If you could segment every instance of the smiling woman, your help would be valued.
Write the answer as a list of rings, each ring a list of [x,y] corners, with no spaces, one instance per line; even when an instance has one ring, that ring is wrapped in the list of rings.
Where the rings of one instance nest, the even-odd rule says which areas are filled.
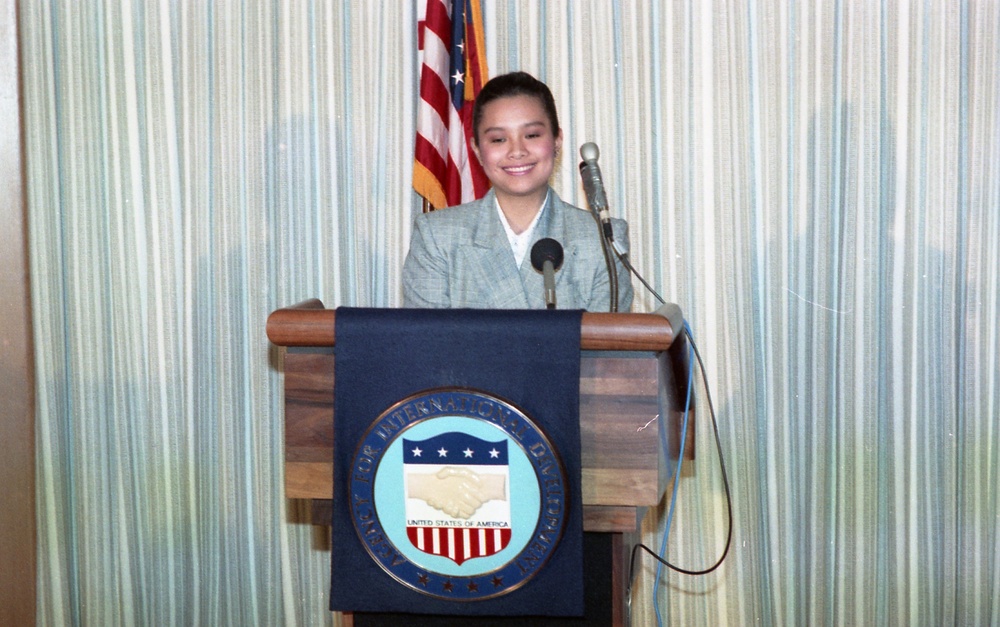
[[[534,270],[526,254],[533,244],[544,238],[556,239],[563,246],[565,263],[555,277],[560,309],[608,310],[610,285],[597,227],[591,214],[563,202],[549,185],[563,140],[552,93],[546,85],[523,71],[497,76],[484,85],[473,108],[474,151],[492,185],[492,191],[474,202],[417,217],[403,272],[404,305],[410,307],[457,308],[545,308],[542,275]],[[631,305],[632,291],[627,270],[618,262],[619,311],[627,311]],[[628,248],[627,223],[613,219],[616,241]]]

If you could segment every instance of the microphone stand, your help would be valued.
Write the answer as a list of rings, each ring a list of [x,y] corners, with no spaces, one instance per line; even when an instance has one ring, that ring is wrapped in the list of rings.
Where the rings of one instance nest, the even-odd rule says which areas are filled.
[[[619,292],[619,287],[617,274],[614,259],[614,255],[609,244],[608,238],[605,233],[601,223],[597,220],[597,225],[600,235],[600,239],[609,277],[610,293],[610,306],[609,310],[612,314],[618,312]]]
[[[579,166],[587,200],[596,223],[609,277],[610,297],[609,311],[613,313],[618,312],[619,296],[619,289],[617,273],[614,262],[613,239],[613,229],[610,219],[607,215],[607,202],[599,168],[597,162],[599,155],[599,150],[596,144],[589,142],[581,146],[580,153],[583,160]]]

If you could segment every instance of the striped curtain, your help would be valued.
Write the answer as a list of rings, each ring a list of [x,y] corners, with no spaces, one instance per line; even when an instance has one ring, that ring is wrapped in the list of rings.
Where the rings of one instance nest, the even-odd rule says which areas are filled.
[[[665,571],[658,585],[653,560],[642,558],[631,611],[636,625],[664,625],[827,624],[1000,625],[1000,333],[1000,4],[990,0],[667,1],[482,0],[490,74],[526,69],[553,87],[566,137],[553,185],[564,199],[584,205],[574,147],[596,141],[614,215],[630,220],[634,264],[664,297],[683,308],[705,361],[733,495],[734,544],[721,569],[700,578]],[[416,100],[416,20],[421,8],[415,2],[26,2],[19,3],[38,401],[39,624],[54,625],[326,624],[337,620],[327,612],[328,541],[282,493],[281,356],[265,340],[264,321],[271,310],[312,296],[333,306],[399,306],[400,271],[419,198],[410,189]],[[682,568],[701,568],[715,561],[725,541],[727,505],[704,390],[698,390],[696,460],[682,473],[666,556]],[[667,501],[643,522],[645,544],[660,546]],[[643,294],[635,309],[652,310],[656,299]]]

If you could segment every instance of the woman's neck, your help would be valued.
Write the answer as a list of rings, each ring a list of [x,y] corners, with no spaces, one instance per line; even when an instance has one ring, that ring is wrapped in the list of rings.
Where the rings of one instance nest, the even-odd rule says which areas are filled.
[[[497,197],[498,203],[512,230],[517,234],[523,233],[528,227],[541,209],[548,191],[546,188],[540,195],[522,196],[511,196]]]

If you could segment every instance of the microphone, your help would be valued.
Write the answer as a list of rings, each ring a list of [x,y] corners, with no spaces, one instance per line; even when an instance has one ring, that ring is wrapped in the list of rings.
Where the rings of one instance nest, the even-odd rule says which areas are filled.
[[[592,142],[587,142],[580,147],[580,154],[583,160],[579,166],[586,196],[592,212],[602,226],[604,236],[609,242],[614,240],[613,232],[606,195],[600,170],[597,162],[600,154],[598,146]]]
[[[543,238],[536,242],[531,249],[531,263],[535,269],[543,274],[544,292],[547,309],[556,309],[555,283],[555,272],[561,267],[564,256],[563,248],[559,242],[551,238]]]

